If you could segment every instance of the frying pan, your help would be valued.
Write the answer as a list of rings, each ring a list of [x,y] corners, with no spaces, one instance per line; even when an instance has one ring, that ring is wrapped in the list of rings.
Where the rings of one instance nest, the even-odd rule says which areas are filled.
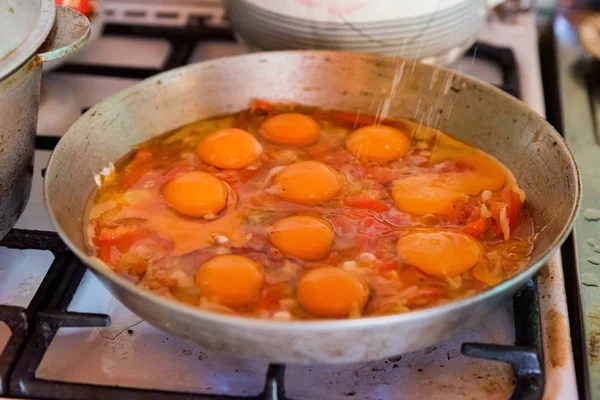
[[[243,358],[255,358],[288,363],[340,363],[373,360],[408,352],[441,342],[458,331],[470,326],[505,302],[547,261],[568,235],[580,202],[580,179],[575,162],[563,140],[550,124],[518,100],[489,85],[444,69],[395,58],[338,52],[304,51],[286,51],[253,54],[204,62],[168,71],[130,87],[90,109],[63,136],[49,161],[45,181],[45,201],[51,219],[62,239],[124,305],[156,327],[211,350],[231,353]],[[283,322],[259,320],[211,313],[160,297],[119,277],[100,261],[87,255],[84,234],[84,212],[95,186],[93,176],[104,167],[128,153],[132,146],[180,126],[201,119],[235,112],[246,108],[254,97],[274,101],[290,101],[321,107],[368,113],[389,109],[388,116],[406,118],[430,125],[494,155],[511,169],[524,190],[538,236],[530,262],[524,271],[480,294],[441,306],[396,315],[346,320],[326,320]]]

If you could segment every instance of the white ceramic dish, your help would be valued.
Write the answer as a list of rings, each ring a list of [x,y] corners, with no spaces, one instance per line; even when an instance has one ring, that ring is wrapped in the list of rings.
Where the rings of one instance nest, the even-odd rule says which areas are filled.
[[[442,13],[449,8],[461,3],[468,2],[473,0],[340,0],[243,0],[257,7],[262,8],[289,18],[295,18],[325,23],[345,21],[353,23],[382,23],[388,21],[427,16],[437,12]]]
[[[367,37],[382,38],[394,38],[403,35],[419,34],[426,30],[455,29],[465,18],[477,16],[482,17],[487,11],[481,2],[479,7],[464,6],[448,14],[433,16],[423,21],[413,22],[402,20],[393,25],[386,26],[380,25],[368,27],[352,24],[340,24],[330,27],[323,27],[308,21],[303,24],[297,24],[287,20],[275,18],[260,14],[251,8],[238,5],[228,8],[229,13],[235,13],[240,17],[240,22],[254,25],[258,24],[257,27],[274,29],[286,34],[298,36],[311,37],[317,36],[333,38],[339,40],[359,40]]]
[[[436,21],[437,23],[422,27],[404,30],[392,30],[381,33],[367,30],[355,31],[348,33],[335,32],[331,33],[321,32],[317,30],[303,32],[287,28],[284,24],[277,23],[265,24],[250,18],[247,13],[244,17],[234,10],[229,16],[236,29],[246,29],[255,32],[263,32],[273,34],[279,38],[292,39],[309,44],[316,43],[323,45],[334,45],[338,44],[343,46],[364,45],[369,45],[378,43],[387,45],[413,41],[417,39],[422,42],[439,39],[457,32],[467,31],[471,32],[473,27],[483,20],[485,13],[483,9],[475,10],[445,21]]]
[[[269,24],[278,22],[287,24],[290,29],[309,30],[320,30],[328,32],[337,31],[343,31],[347,33],[353,33],[357,29],[376,30],[398,30],[416,27],[423,26],[444,18],[450,17],[454,17],[463,13],[475,4],[486,5],[485,0],[464,0],[451,7],[449,7],[441,11],[434,9],[431,13],[417,17],[403,17],[373,22],[354,22],[342,17],[328,22],[324,22],[309,18],[302,18],[292,15],[283,15],[267,8],[265,6],[259,7],[247,0],[226,0],[228,8],[233,8],[241,10],[255,16]],[[398,4],[403,3],[407,0],[398,0]]]
[[[376,25],[367,28],[363,24],[359,29],[356,24],[338,23],[336,27],[332,25],[325,27],[311,20],[295,20],[291,22],[287,16],[260,8],[248,0],[235,0],[226,2],[228,16],[236,33],[251,47],[264,50],[305,49],[331,49],[358,52],[372,53],[418,59],[438,60],[459,58],[453,54],[459,49],[467,49],[466,43],[472,43],[474,35],[485,18],[487,9],[485,0],[469,0],[453,3],[454,7],[445,9],[449,13],[435,14],[416,19],[399,20],[396,26],[383,27]]]

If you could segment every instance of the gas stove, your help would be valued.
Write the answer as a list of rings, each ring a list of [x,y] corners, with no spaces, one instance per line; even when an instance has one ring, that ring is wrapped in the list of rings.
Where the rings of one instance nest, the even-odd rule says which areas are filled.
[[[242,360],[209,351],[170,336],[149,325],[120,304],[66,248],[54,232],[43,207],[42,188],[44,169],[55,143],[81,113],[108,96],[147,77],[167,69],[204,60],[245,53],[246,49],[235,42],[218,1],[133,2],[135,1],[104,1],[103,10],[106,24],[102,36],[65,65],[44,76],[40,111],[33,188],[27,208],[16,226],[0,244],[0,397],[67,399],[191,399],[238,398],[301,399],[459,399],[476,398],[499,399],[574,399],[578,396],[562,268],[575,268],[573,262],[555,254],[550,263],[509,302],[476,326],[468,328],[446,342],[416,352],[360,365],[324,366],[270,365],[264,361]],[[524,101],[538,113],[545,114],[534,15],[523,11],[506,23],[492,18],[482,29],[477,42],[455,69],[496,85]]]

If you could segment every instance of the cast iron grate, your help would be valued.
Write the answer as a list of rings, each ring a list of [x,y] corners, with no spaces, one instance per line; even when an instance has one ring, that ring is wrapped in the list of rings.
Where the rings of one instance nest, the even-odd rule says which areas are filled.
[[[0,319],[14,332],[0,357],[0,394],[25,397],[60,399],[157,399],[194,400],[213,399],[285,399],[284,373],[286,366],[273,364],[268,366],[264,390],[259,396],[241,397],[173,392],[49,381],[35,378],[35,372],[58,329],[62,327],[102,327],[111,323],[108,315],[68,312],[67,308],[85,272],[85,266],[66,248],[55,233],[14,229],[0,242],[0,246],[22,249],[46,249],[55,253],[55,260],[27,309],[0,305]],[[516,340],[514,346],[474,343],[464,343],[462,347],[463,355],[505,362],[512,366],[516,380],[516,388],[510,399],[535,400],[541,399],[544,387],[543,355],[539,304],[535,280],[530,280],[513,298]],[[194,19],[186,28],[108,24],[103,34],[111,35],[165,39],[171,44],[171,50],[162,68],[156,69],[84,64],[67,64],[55,72],[62,73],[141,79],[187,63],[196,45],[203,40],[234,41],[230,29],[205,26],[203,19]],[[520,97],[520,86],[516,60],[511,49],[476,43],[468,53],[500,66],[504,81],[499,87],[515,97]],[[58,137],[39,136],[36,141],[36,149],[52,150],[58,141]]]

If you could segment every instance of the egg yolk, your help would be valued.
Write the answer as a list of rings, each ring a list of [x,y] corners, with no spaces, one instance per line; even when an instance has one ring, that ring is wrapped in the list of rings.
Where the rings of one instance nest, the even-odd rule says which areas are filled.
[[[210,174],[203,172],[196,171],[186,173],[175,178],[168,182],[164,187],[162,193],[164,200],[176,211],[187,216],[194,217],[210,217],[215,215],[219,212],[226,206],[228,194],[227,186],[220,180]]]
[[[262,267],[253,261],[245,257],[237,255],[221,255],[213,258],[204,263],[197,271],[195,277],[195,284],[201,294],[223,305],[231,307],[239,307],[248,304],[257,298],[263,285],[263,272]]]
[[[457,276],[475,266],[480,259],[482,252],[480,242],[468,235],[451,231],[431,230],[433,231],[414,232],[400,238],[397,243],[396,248],[399,256],[404,262],[417,268],[428,274],[441,278],[451,278]]]
[[[275,176],[273,181],[279,190],[279,196],[285,200],[290,202],[307,205],[316,205],[327,201],[333,198],[338,192],[342,185],[342,181],[337,172],[331,167],[325,164],[315,161],[302,161],[290,165],[285,168]]]
[[[229,128],[216,131],[204,138],[197,147],[196,152],[199,158],[206,163],[222,169],[240,169],[246,167],[257,159],[262,152],[262,148],[260,144],[253,135],[243,130],[234,128]]]
[[[353,155],[360,159],[365,161],[388,162],[399,158],[405,154],[410,148],[410,141],[403,133],[398,130],[391,127],[380,125],[373,125],[363,127],[353,132],[346,140],[346,147]]]
[[[457,191],[437,186],[436,178],[438,174],[425,174],[408,177],[394,182],[391,193],[396,205],[400,210],[408,213],[417,215],[434,214],[443,214],[451,212],[452,204],[463,195]]]
[[[332,226],[326,221],[320,218],[308,216],[291,216],[280,220],[274,223],[270,228],[270,240],[273,245],[283,253],[287,255],[297,257],[306,260],[317,260],[326,257],[330,252],[335,236]]]
[[[311,117],[297,113],[287,113],[277,115],[268,119],[261,124],[259,131],[264,137],[273,142],[281,144],[288,144],[298,146],[306,146],[318,140],[320,133],[320,128],[318,123]]]
[[[391,193],[397,207],[402,211],[415,215],[434,214],[448,214],[452,212],[453,203],[463,195],[475,195],[485,190],[491,190],[495,185],[493,180],[470,171],[465,172],[431,173],[411,176],[394,182]]]
[[[310,313],[316,316],[326,318],[337,318],[348,317],[351,312],[355,311],[360,311],[364,308],[369,296],[369,289],[367,284],[359,277],[339,268],[333,267],[322,267],[308,272],[302,277],[298,283],[297,292],[297,298],[301,306]]]

